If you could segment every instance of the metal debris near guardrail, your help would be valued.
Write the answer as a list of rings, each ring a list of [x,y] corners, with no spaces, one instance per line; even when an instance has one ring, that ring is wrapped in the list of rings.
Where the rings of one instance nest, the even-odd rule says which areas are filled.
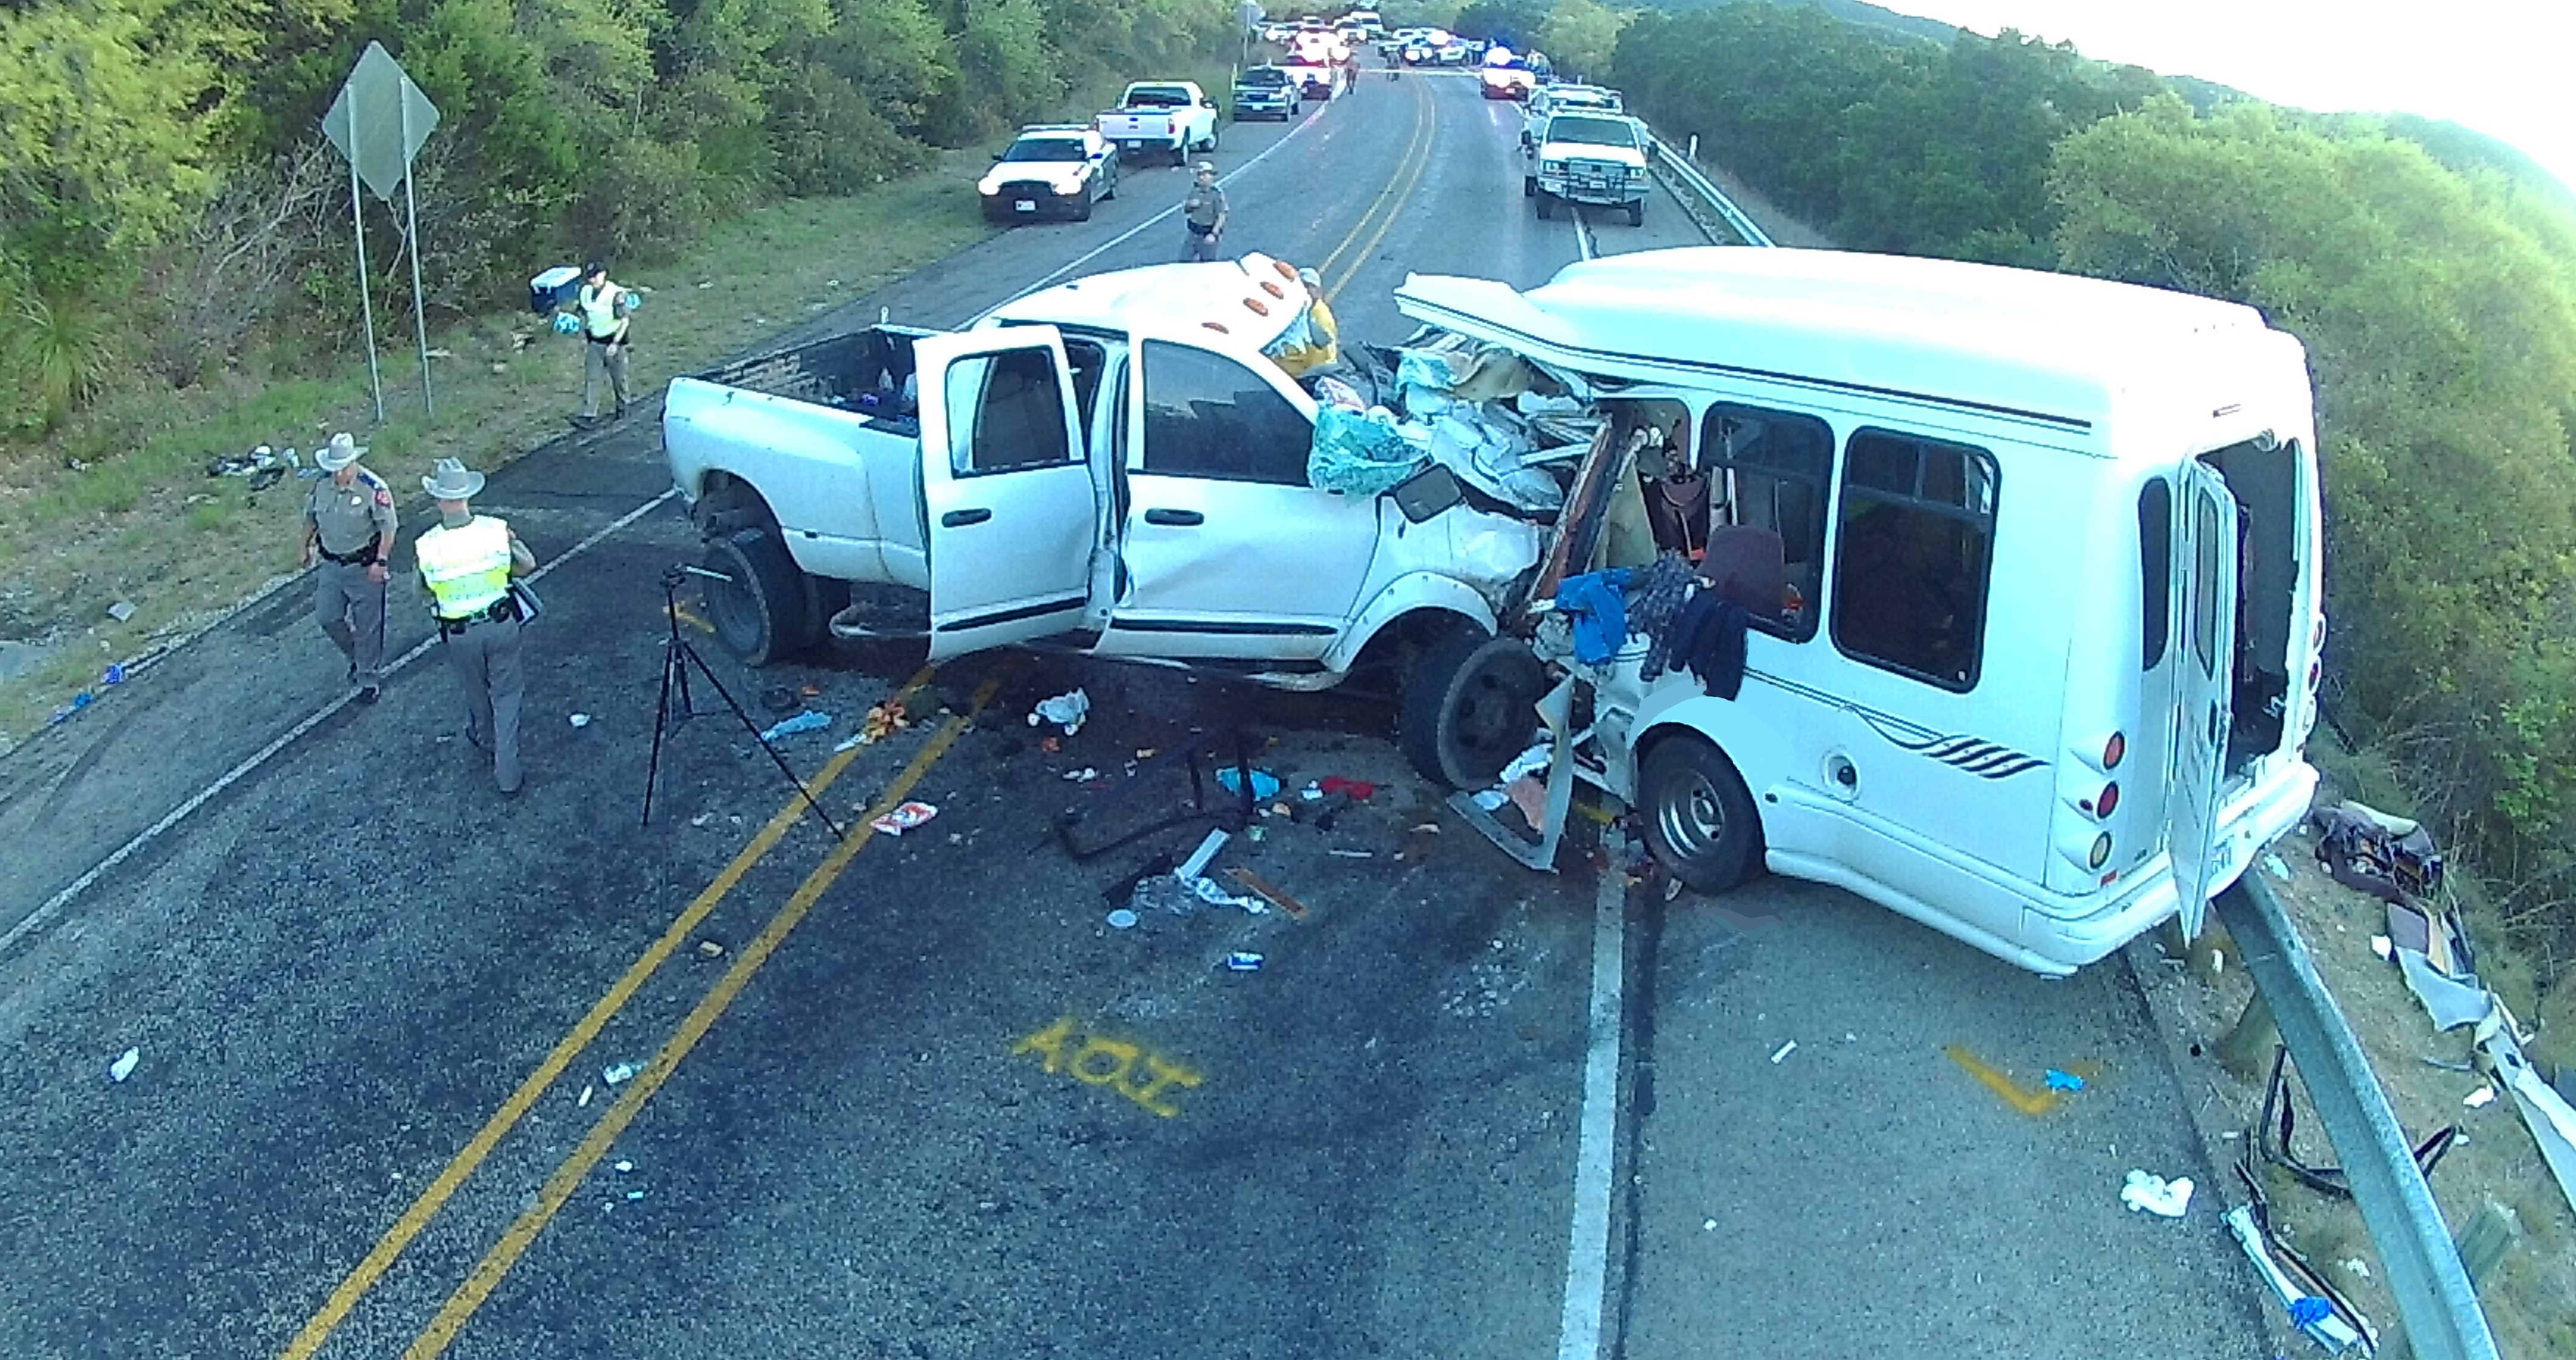
[[[1695,163],[1696,136],[1685,150],[1649,127],[1653,158],[1660,166],[1676,196],[1714,238],[1721,232],[1729,233],[1746,245],[1769,247],[1775,244]],[[1703,208],[1709,216],[1700,216]]]
[[[2413,1354],[2419,1360],[2492,1360],[2499,1355],[2471,1283],[2405,1137],[2350,1028],[2325,988],[2313,960],[2268,885],[2249,872],[2214,900],[2218,915],[2238,945],[2244,964],[2271,1010],[2282,1041],[2304,1078],[2317,1114],[2343,1165],[2349,1188],[2383,1264]]]

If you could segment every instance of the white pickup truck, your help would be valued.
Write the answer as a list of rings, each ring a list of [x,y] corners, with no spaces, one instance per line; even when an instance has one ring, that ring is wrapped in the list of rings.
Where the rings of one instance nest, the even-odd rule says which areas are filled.
[[[1117,108],[1099,114],[1094,122],[1099,132],[1129,158],[1167,154],[1177,166],[1195,152],[1216,150],[1219,139],[1219,105],[1191,81],[1150,81],[1127,85]]]
[[[1230,675],[1282,689],[1327,689],[1364,666],[1404,676],[1403,747],[1418,768],[1453,785],[1480,785],[1526,744],[1539,677],[1525,653],[1491,653],[1498,620],[1517,608],[1539,560],[1543,530],[1527,518],[1471,508],[1440,468],[1385,496],[1346,496],[1307,484],[1317,402],[1262,352],[1304,312],[1308,297],[1289,266],[1254,254],[1238,262],[1156,266],[1078,280],[1019,299],[957,334],[878,326],[673,381],[665,404],[664,439],[676,482],[707,540],[705,608],[719,642],[754,665],[838,638],[927,637],[931,659],[1020,643]]]

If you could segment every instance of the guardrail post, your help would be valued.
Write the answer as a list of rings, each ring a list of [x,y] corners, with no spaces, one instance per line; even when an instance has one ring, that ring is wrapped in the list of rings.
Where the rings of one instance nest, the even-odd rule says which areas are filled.
[[[2352,1195],[2384,1266],[2412,1354],[2424,1360],[2495,1360],[2498,1354],[2471,1281],[2397,1120],[2352,1031],[2324,987],[2311,956],[2262,876],[2249,871],[2214,900],[2217,913],[2241,949],[2242,961],[2271,1008],[2282,1040],[2298,1068],[2347,1178]]]

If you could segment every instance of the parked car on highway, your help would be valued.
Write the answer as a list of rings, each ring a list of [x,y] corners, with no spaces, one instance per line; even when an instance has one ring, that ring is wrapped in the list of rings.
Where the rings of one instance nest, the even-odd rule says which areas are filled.
[[[1533,90],[1526,104],[1520,144],[1525,155],[1535,151],[1537,134],[1551,115],[1565,111],[1586,111],[1617,113],[1623,112],[1623,98],[1618,91],[1595,85],[1551,82],[1539,86]]]
[[[1233,91],[1233,117],[1239,122],[1259,118],[1274,118],[1285,122],[1302,112],[1303,91],[1300,78],[1284,68],[1274,65],[1249,67],[1237,77]]]
[[[1217,149],[1219,118],[1217,101],[1205,95],[1193,81],[1147,81],[1128,84],[1117,108],[1098,114],[1094,126],[1127,157],[1168,156],[1173,165],[1182,164],[1192,153]]]
[[[985,217],[1003,221],[1059,216],[1088,221],[1095,203],[1116,196],[1119,167],[1114,147],[1092,127],[1080,124],[1049,124],[1024,127],[1016,139],[1000,153],[977,185]]]
[[[1484,45],[1454,36],[1438,45],[1433,54],[1433,64],[1441,66],[1465,66],[1479,59]]]
[[[1534,167],[1524,179],[1524,195],[1533,199],[1537,217],[1551,218],[1558,204],[1566,202],[1625,207],[1630,225],[1641,225],[1651,183],[1647,162],[1652,139],[1641,121],[1621,115],[1591,112],[1559,112],[1551,115],[1538,133]]]
[[[1538,86],[1540,75],[1538,65],[1505,47],[1495,46],[1487,50],[1479,71],[1480,91],[1485,99],[1528,100]]]
[[[1346,88],[1349,68],[1342,64],[1299,55],[1291,55],[1279,65],[1295,82],[1302,98],[1328,102]]]

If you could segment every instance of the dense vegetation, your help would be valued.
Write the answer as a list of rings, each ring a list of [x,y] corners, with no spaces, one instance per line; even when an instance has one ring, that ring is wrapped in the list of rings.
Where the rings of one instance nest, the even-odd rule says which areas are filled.
[[[2520,154],[2461,128],[2422,120],[2308,116],[2243,100],[2200,113],[2148,72],[2087,61],[2069,47],[1963,34],[1942,45],[1833,19],[1818,9],[1743,3],[1693,14],[1640,14],[1620,34],[1611,75],[1667,135],[1701,137],[1704,154],[1849,247],[2062,269],[2250,302],[2306,341],[2318,383],[2328,517],[2329,715],[2406,776],[2423,808],[2500,885],[2507,919],[2567,958],[2576,936],[2576,610],[2576,203]]]
[[[648,255],[684,247],[715,220],[779,197],[849,193],[916,166],[932,147],[956,146],[1052,108],[1073,82],[1227,47],[1236,25],[1230,0],[407,0],[21,0],[0,6],[0,441],[41,433],[108,378],[142,372],[184,386],[252,341],[340,349],[356,331],[355,278],[348,265],[346,167],[318,136],[318,120],[368,41],[383,41],[444,114],[417,167],[422,275],[431,307],[453,313],[486,310],[536,267],[573,254]],[[407,290],[408,260],[389,213],[371,211],[370,261]]]

